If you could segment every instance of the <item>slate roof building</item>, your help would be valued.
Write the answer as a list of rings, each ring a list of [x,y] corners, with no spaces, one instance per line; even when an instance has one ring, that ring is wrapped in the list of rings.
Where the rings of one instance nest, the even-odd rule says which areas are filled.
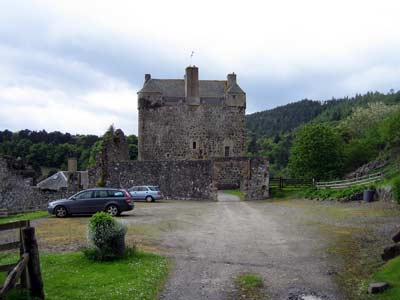
[[[74,172],[64,171],[60,171],[43,180],[37,184],[37,187],[42,190],[57,191],[70,188],[72,180],[71,175],[78,175],[80,184],[80,189],[87,189],[89,185],[88,171],[80,171]]]
[[[139,160],[184,160],[207,159],[219,157],[239,157],[244,155],[246,94],[237,83],[236,74],[228,74],[226,80],[199,80],[199,72],[197,66],[188,66],[183,79],[153,79],[150,74],[146,74],[143,87],[138,93],[139,125]]]

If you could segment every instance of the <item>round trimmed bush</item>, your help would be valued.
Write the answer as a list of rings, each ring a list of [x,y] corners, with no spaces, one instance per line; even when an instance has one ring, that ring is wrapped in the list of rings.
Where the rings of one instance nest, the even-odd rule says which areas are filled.
[[[92,216],[89,222],[89,241],[96,247],[95,252],[97,253],[92,253],[92,258],[96,258],[96,255],[98,260],[111,260],[115,258],[122,257],[125,251],[125,236],[127,229],[125,225],[118,221],[107,213],[103,212],[98,212]]]

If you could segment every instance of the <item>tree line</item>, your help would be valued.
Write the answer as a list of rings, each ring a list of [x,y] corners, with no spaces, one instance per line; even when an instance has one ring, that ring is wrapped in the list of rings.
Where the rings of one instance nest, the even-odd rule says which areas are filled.
[[[78,168],[85,171],[89,166],[95,162],[96,149],[98,148],[101,142],[101,138],[96,135],[82,135],[84,134],[72,135],[69,133],[63,133],[58,131],[48,132],[44,130],[38,131],[33,131],[26,129],[21,131],[13,132],[9,130],[0,131],[0,155],[11,156],[17,158],[19,157],[24,159],[30,164],[36,168],[45,167],[60,170],[66,170],[67,166],[66,164],[69,157],[76,157],[78,160]],[[128,135],[127,139],[129,146],[130,159],[137,159],[137,137],[134,135]]]

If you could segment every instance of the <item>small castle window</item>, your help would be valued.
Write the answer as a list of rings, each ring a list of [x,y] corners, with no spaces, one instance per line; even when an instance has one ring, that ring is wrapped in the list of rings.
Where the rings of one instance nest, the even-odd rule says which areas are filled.
[[[225,146],[225,157],[229,157],[230,155],[230,147],[229,146]]]
[[[192,147],[194,150],[195,150],[197,146],[196,142],[193,142]]]

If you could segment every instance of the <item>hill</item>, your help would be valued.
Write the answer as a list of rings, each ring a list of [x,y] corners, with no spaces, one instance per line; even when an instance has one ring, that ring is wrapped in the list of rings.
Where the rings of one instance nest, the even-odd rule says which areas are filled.
[[[397,112],[400,106],[400,92],[391,92],[387,94],[376,92],[369,92],[363,95],[358,94],[354,97],[349,98],[333,99],[326,101],[315,101],[306,99],[268,110],[251,114],[246,116],[246,126],[248,137],[247,155],[259,155],[269,158],[271,166],[271,172],[273,176],[290,176],[290,170],[287,168],[292,146],[299,128],[305,124],[315,123],[328,124],[340,138],[343,155],[343,163],[341,171],[348,172],[371,160],[390,155],[397,146],[396,142],[388,143],[388,132],[395,132],[387,126],[397,127]],[[390,133],[392,139],[396,139],[395,133]]]
[[[350,116],[355,108],[360,107],[365,107],[371,103],[376,103],[380,102],[389,105],[396,104],[400,104],[400,92],[395,93],[393,92],[386,94],[375,92],[369,92],[363,95],[358,94],[354,97],[346,97],[338,99],[333,99],[326,101],[318,101],[305,99],[297,102],[292,103],[269,110],[254,113],[246,116],[246,128],[249,134],[258,137],[273,137],[287,133],[303,124],[313,121],[320,122],[330,122],[342,120]]]

